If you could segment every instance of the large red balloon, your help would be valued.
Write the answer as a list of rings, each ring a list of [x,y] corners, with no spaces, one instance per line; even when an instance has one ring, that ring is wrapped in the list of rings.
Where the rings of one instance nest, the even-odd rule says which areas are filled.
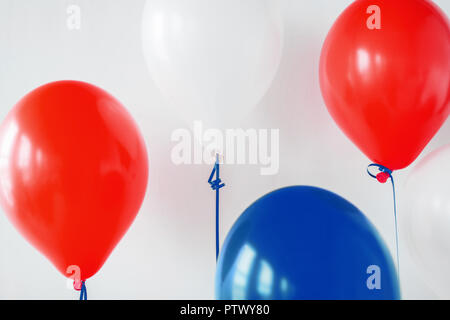
[[[59,81],[44,85],[30,92],[16,104],[0,127],[0,202],[8,217],[25,238],[39,250],[65,275],[68,267],[72,265],[80,268],[80,280],[85,280],[96,273],[134,220],[144,198],[147,183],[148,167],[146,147],[136,124],[119,101],[103,90],[87,83],[75,81]]]
[[[345,133],[371,160],[392,170],[406,167],[415,159],[441,126],[450,113],[450,27],[448,18],[435,4],[425,0],[359,0],[350,5],[340,16],[331,28],[323,46],[320,62],[320,81],[322,93],[330,114]]]

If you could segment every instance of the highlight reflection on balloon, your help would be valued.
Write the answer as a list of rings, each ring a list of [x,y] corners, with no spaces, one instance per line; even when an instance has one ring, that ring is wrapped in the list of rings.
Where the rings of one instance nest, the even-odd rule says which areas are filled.
[[[222,299],[399,299],[400,295],[397,277],[392,259],[376,230],[360,211],[349,202],[335,194],[320,188],[301,186],[296,186],[279,189],[263,196],[246,209],[229,232],[219,257],[216,276],[216,297]],[[379,288],[371,288],[372,270],[379,270]]]

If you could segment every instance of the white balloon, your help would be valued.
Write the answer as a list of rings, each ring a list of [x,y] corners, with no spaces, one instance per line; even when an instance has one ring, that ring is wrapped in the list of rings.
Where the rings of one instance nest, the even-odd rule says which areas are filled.
[[[276,4],[268,0],[147,0],[143,13],[142,34],[143,50],[150,73],[157,86],[176,109],[178,114],[188,121],[201,120],[210,125],[231,124],[243,117],[259,102],[271,84],[278,67],[282,51],[283,31],[281,16]]]
[[[406,182],[404,197],[405,210],[401,210],[402,226],[406,242],[413,258],[423,272],[424,278],[430,286],[440,297],[450,299],[450,144],[436,150],[425,157],[411,172]]]

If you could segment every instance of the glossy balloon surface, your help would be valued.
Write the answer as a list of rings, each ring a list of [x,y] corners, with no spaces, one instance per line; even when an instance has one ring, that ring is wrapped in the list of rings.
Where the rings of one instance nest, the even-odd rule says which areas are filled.
[[[8,217],[21,234],[50,260],[62,274],[69,276],[65,270],[70,266],[79,267],[81,280],[87,279],[97,272],[133,221],[141,205],[146,190],[148,170],[146,147],[135,122],[118,100],[100,88],[83,82],[73,81],[58,81],[41,86],[24,96],[9,113],[0,128],[0,198],[1,204]]]
[[[399,287],[393,262],[386,248],[375,229],[360,211],[348,201],[335,194],[320,188],[301,186],[296,186],[279,189],[263,196],[244,211],[230,231],[223,246],[218,263],[216,277],[216,297],[220,299],[399,299]],[[379,267],[379,281],[380,289],[374,289],[366,283],[372,284],[372,269]]]
[[[280,63],[283,40],[283,24],[277,3],[270,0],[147,0],[144,8],[142,24],[142,39],[144,55],[152,78],[180,119],[190,122],[200,120],[207,125],[217,126],[234,125],[251,111],[267,91],[274,77]]]
[[[435,4],[427,0],[358,0],[351,4],[339,17],[331,28],[323,46],[320,63],[320,84],[325,102],[331,115],[342,130],[372,161],[394,170],[406,167],[416,158],[448,117],[450,109],[450,26],[448,18]]]

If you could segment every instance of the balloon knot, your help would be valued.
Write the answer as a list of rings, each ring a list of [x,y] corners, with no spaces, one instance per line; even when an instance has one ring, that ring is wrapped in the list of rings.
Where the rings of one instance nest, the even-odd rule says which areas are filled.
[[[381,183],[386,183],[386,182],[390,176],[387,172],[381,172],[376,175],[376,179]]]
[[[212,190],[217,190],[225,186],[225,184],[221,182],[221,179],[217,179],[209,182],[211,186]]]
[[[388,169],[388,168],[378,164],[370,164],[367,168],[367,172],[371,177],[376,178],[378,182],[382,183],[386,183],[389,178],[392,178],[392,170]],[[369,170],[371,167],[375,167],[377,168],[379,172],[376,175]]]
[[[219,176],[219,156],[217,153],[216,157],[216,161],[213,169],[208,180],[208,182],[213,190],[215,191],[225,186],[225,185],[222,181]],[[215,180],[213,180],[214,178],[215,175]]]

